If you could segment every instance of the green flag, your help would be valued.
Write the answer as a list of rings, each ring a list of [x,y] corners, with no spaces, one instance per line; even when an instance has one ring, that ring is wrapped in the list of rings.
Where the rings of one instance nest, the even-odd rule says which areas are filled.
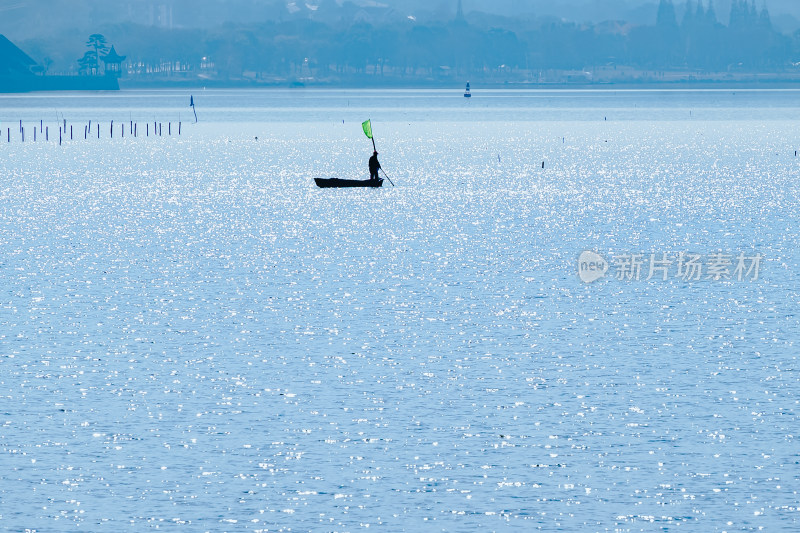
[[[368,120],[364,122],[363,121],[362,126],[363,130],[367,138],[372,139],[373,137],[371,125],[371,120]]]

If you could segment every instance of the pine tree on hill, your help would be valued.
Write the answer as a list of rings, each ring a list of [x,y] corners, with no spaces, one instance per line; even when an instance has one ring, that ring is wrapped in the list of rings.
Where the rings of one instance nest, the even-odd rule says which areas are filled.
[[[685,30],[689,29],[692,26],[695,19],[695,10],[693,5],[692,0],[687,0],[686,6],[683,18],[682,17],[681,27]],[[698,2],[698,6],[702,7],[702,2]]]
[[[760,13],[759,18],[759,26],[764,29],[768,30],[772,30],[771,18],[765,2]]]
[[[670,28],[677,27],[677,19],[674,6],[672,0],[660,0],[657,13],[656,26],[664,28]]]
[[[706,17],[708,21],[714,25],[718,23],[717,17],[714,6],[713,0],[709,0],[708,8],[706,10]]]
[[[695,14],[695,20],[699,23],[706,20],[706,16],[702,0],[698,0],[697,6]]]

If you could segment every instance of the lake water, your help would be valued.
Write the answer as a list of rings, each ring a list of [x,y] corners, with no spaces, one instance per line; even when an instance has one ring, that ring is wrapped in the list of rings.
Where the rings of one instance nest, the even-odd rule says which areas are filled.
[[[796,531],[800,526],[799,217],[800,91],[482,91],[468,101],[457,91],[195,91],[196,125],[186,91],[0,96],[0,528],[6,531],[349,531],[371,528],[390,531]],[[318,190],[312,177],[366,178],[371,145],[359,124],[370,117],[383,167],[394,182],[380,189]],[[578,258],[586,252],[608,271],[588,284]],[[101,122],[101,137],[83,138],[88,121]],[[58,126],[73,126],[73,138],[58,145]],[[48,128],[49,142],[31,136],[41,126]]]

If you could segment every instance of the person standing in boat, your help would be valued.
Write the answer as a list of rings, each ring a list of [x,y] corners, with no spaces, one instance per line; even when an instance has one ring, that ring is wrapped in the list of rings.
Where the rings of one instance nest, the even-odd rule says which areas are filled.
[[[382,167],[381,166],[378,160],[378,152],[374,150],[373,154],[369,160],[369,164],[370,178],[372,180],[379,180],[378,170]]]

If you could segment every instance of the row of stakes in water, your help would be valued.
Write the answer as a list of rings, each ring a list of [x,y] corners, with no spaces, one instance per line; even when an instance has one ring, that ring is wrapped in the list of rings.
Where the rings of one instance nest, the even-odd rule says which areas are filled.
[[[101,139],[101,123],[95,123],[93,129],[93,124],[90,120],[87,125],[84,125],[84,141],[94,136],[95,130],[97,139]],[[63,120],[63,125],[59,125],[58,141],[60,146],[66,138],[68,133],[69,140],[74,140],[74,134],[73,125],[69,125],[69,129],[67,129],[67,121]],[[45,141],[49,141],[49,126],[45,126],[41,120],[38,130],[34,125],[33,132],[33,141],[36,142],[38,137],[43,133],[45,137]],[[152,127],[153,136],[163,136],[163,124],[158,122],[153,122]],[[129,125],[128,133],[135,138],[138,137],[138,123],[131,121]],[[22,121],[19,122],[19,134],[22,142],[26,142],[26,131]],[[109,127],[109,138],[114,139],[114,122],[111,121]],[[122,122],[120,126],[121,137],[124,138],[126,133],[126,123]],[[7,143],[11,143],[12,139],[11,132],[11,128],[6,128]],[[149,137],[151,132],[149,121],[145,126],[145,136]],[[168,122],[167,136],[172,136],[172,123]],[[182,123],[178,121],[177,128],[177,135],[181,135],[182,131]],[[0,128],[0,135],[2,135],[2,128]]]

